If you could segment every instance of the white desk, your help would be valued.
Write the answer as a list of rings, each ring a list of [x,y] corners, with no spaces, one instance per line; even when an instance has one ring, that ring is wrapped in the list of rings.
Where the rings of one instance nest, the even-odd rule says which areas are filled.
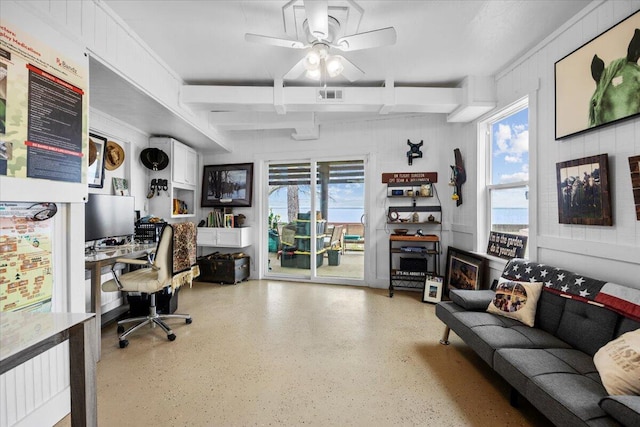
[[[95,318],[93,313],[47,313],[25,312],[2,312],[0,316],[0,374],[3,374],[68,339],[69,341],[70,389],[71,397],[71,426],[97,426],[96,361],[92,343],[95,342]]]
[[[121,257],[130,258],[137,258],[144,257],[156,248],[156,244],[149,244],[114,246],[111,248],[101,249],[85,256],[85,269],[91,271],[91,282],[90,311],[95,313],[96,319],[95,325],[96,329],[95,337],[96,335],[95,354],[100,361],[101,349],[101,329],[102,325],[101,316],[101,277],[103,268],[116,264],[116,259]]]

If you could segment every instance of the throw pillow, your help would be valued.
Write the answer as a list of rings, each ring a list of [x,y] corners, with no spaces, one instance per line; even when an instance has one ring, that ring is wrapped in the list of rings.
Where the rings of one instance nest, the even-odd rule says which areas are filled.
[[[528,326],[533,327],[535,322],[535,316],[538,302],[543,286],[542,282],[518,282],[500,278],[496,287],[495,296],[488,306],[487,311],[502,316],[517,320]]]
[[[609,395],[640,395],[640,328],[626,333],[608,343],[597,351],[594,357],[594,363],[600,375],[603,384]]]

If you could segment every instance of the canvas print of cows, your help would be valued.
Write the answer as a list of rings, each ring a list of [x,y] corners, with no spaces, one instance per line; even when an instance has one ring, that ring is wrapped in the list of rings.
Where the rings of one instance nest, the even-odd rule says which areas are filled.
[[[558,189],[559,222],[565,224],[606,225],[609,226],[613,225],[608,176],[608,154],[594,156],[563,162],[556,164]]]
[[[203,182],[201,203],[201,207],[250,207],[252,197],[253,163],[246,163],[244,164],[212,165],[205,165],[203,169]]]
[[[640,56],[640,10],[555,63],[556,140],[607,124],[635,116],[640,113],[640,67],[638,63]]]

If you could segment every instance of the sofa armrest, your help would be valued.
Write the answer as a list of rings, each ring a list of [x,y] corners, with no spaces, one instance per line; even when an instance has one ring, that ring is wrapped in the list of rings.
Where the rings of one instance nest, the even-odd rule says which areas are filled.
[[[618,396],[606,396],[599,401],[599,406],[609,415],[617,421],[626,426],[640,425],[640,396],[624,395]]]
[[[485,311],[495,295],[495,292],[491,290],[451,290],[449,294],[450,299],[456,304],[469,311]]]

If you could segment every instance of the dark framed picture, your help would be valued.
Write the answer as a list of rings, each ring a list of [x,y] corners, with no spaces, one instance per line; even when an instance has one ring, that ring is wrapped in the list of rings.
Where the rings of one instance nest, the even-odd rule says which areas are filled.
[[[448,247],[445,281],[445,287],[446,293],[453,289],[458,289],[477,290],[482,288],[483,284],[486,259],[478,255],[452,247]]]
[[[608,154],[603,154],[574,160],[556,163],[557,176],[558,198],[559,222],[565,224],[604,225],[613,226],[608,174]]]
[[[640,110],[637,94],[640,90],[640,70],[637,63],[640,52],[640,12],[637,12],[564,57],[555,63],[555,140],[560,139],[638,115]]]
[[[422,302],[426,302],[437,303],[441,301],[442,294],[443,288],[443,277],[435,275],[427,275],[425,278],[425,286],[424,286]]]
[[[105,158],[107,138],[93,133],[89,133],[89,155],[87,175],[88,186],[92,188],[103,188],[105,165]]]
[[[204,166],[201,202],[201,207],[250,207],[252,203],[253,171],[253,163],[244,163],[242,164],[210,165]]]
[[[637,220],[640,221],[640,155],[636,156],[629,157],[629,165],[631,177],[631,184],[634,200],[636,216]]]

